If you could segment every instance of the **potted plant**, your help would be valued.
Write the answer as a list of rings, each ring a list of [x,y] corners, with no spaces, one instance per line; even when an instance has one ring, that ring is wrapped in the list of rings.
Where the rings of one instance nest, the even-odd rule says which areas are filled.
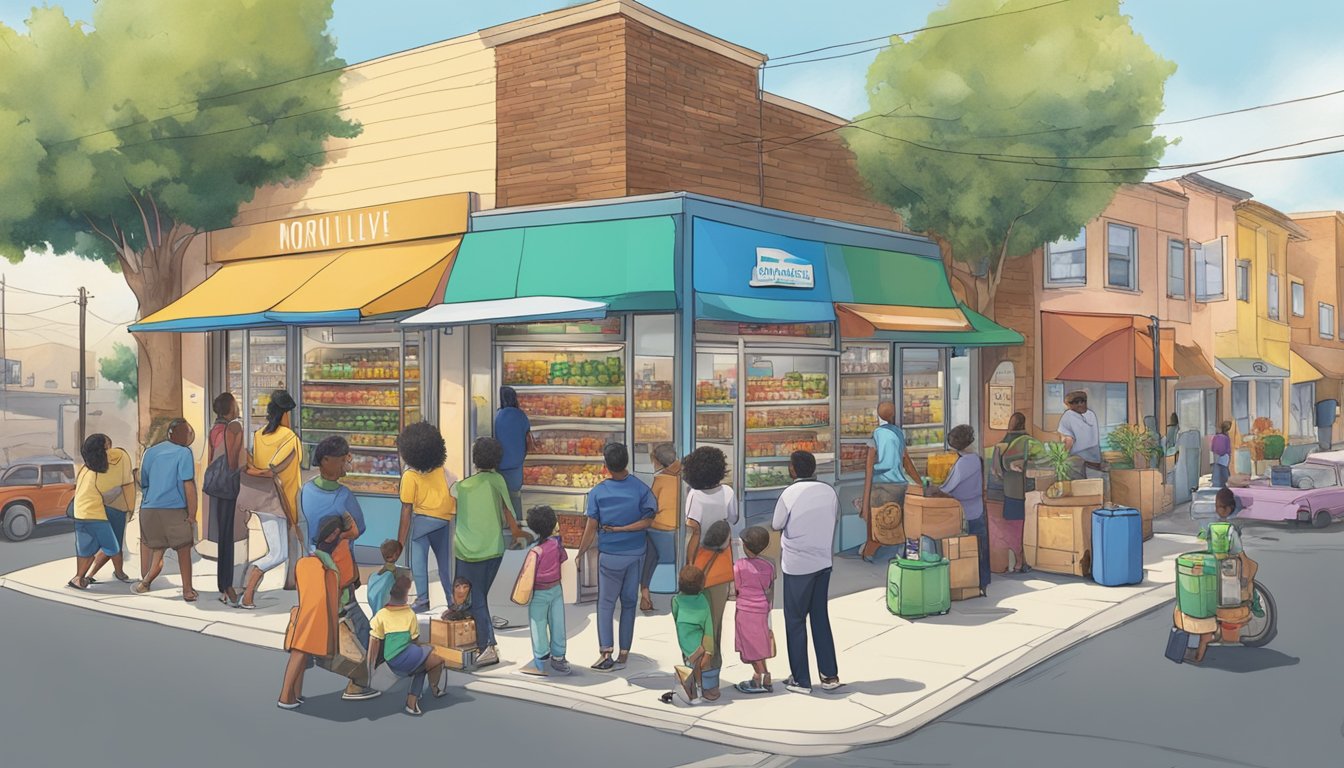
[[[1074,466],[1074,460],[1068,448],[1061,442],[1047,442],[1042,445],[1039,456],[1041,462],[1053,471],[1056,477],[1056,483],[1049,488],[1046,493],[1052,498],[1057,498],[1071,494],[1070,480]]]
[[[1150,458],[1157,452],[1157,442],[1154,435],[1146,428],[1136,424],[1122,424],[1112,430],[1107,439],[1109,447],[1113,450],[1123,453],[1136,469],[1147,469]]]

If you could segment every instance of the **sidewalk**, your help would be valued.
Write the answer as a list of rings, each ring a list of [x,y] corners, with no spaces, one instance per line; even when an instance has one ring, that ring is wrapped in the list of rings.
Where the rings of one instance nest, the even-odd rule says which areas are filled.
[[[1131,587],[1107,588],[1083,579],[1038,573],[995,576],[987,597],[954,603],[950,614],[910,622],[890,615],[885,608],[885,565],[872,566],[855,559],[836,558],[830,611],[844,687],[829,694],[816,689],[812,697],[786,692],[781,683],[788,674],[781,610],[772,613],[779,654],[770,664],[776,683],[774,694],[747,697],[730,686],[752,674],[732,650],[731,629],[724,650],[724,697],[714,704],[689,707],[663,705],[657,697],[673,685],[672,665],[681,662],[666,596],[655,596],[656,614],[639,616],[628,669],[613,675],[586,669],[598,657],[593,604],[567,606],[568,655],[575,667],[574,676],[543,679],[523,677],[515,672],[531,653],[524,609],[507,600],[522,554],[510,552],[490,597],[493,614],[509,619],[511,628],[496,633],[502,664],[472,674],[454,673],[454,682],[474,692],[507,696],[646,725],[729,746],[796,756],[833,754],[857,746],[899,738],[1067,648],[1154,609],[1174,598],[1175,555],[1194,548],[1193,537],[1161,532],[1145,545],[1145,582]],[[280,590],[280,573],[269,574],[252,612],[226,607],[215,600],[213,561],[195,560],[193,580],[202,597],[194,606],[181,600],[175,562],[149,595],[134,596],[105,569],[99,582],[83,592],[64,587],[74,568],[70,558],[3,575],[0,585],[35,597],[264,647],[280,649],[295,593]],[[435,616],[445,603],[436,582],[432,590]],[[127,553],[138,550],[133,524],[128,531]],[[728,603],[724,626],[732,627],[734,604]],[[127,571],[138,574],[138,565],[128,553]]]

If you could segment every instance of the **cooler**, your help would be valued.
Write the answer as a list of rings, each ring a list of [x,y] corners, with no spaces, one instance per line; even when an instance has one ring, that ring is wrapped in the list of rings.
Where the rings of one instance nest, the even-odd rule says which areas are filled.
[[[1182,554],[1177,558],[1177,603],[1181,612],[1194,618],[1203,619],[1215,617],[1218,606],[1219,578],[1218,561],[1211,552],[1201,551]]]

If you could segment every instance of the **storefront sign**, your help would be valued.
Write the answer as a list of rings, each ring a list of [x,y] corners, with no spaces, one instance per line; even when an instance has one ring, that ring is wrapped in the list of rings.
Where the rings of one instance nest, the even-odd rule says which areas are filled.
[[[785,251],[772,248],[757,247],[756,252],[757,263],[753,268],[749,285],[753,287],[774,287],[810,289],[814,287],[814,273],[812,264]]]
[[[988,390],[988,402],[989,428],[996,430],[1008,430],[1011,416],[1014,411],[1014,387],[1008,386],[989,385]]]
[[[210,260],[216,263],[280,255],[334,250],[464,233],[471,207],[471,194],[462,193],[261,223],[210,232],[209,240]]]

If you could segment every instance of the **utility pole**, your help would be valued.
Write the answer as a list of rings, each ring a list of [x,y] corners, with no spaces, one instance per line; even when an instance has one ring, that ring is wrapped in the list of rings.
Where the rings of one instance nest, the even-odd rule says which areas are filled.
[[[9,364],[7,357],[5,297],[6,293],[6,279],[4,275],[0,275],[0,391],[7,390]]]
[[[87,296],[85,287],[80,286],[78,304],[80,309],[79,322],[79,411],[77,423],[77,432],[78,442],[81,449],[86,436],[86,413],[87,407],[86,332]]]
[[[1163,410],[1161,400],[1162,379],[1161,358],[1161,330],[1157,316],[1150,316],[1153,348],[1153,391],[1154,431],[1160,446],[1163,438]],[[1166,463],[1164,458],[1162,466],[1165,478]]]

